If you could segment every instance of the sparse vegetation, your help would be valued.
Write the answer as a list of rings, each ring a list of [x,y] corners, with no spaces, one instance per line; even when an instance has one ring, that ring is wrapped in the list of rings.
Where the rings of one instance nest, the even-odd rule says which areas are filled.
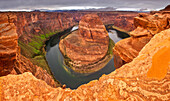
[[[44,34],[34,35],[32,34],[33,37],[30,42],[26,44],[27,43],[25,43],[20,40],[18,42],[21,49],[21,54],[22,54],[28,58],[29,58],[31,62],[35,65],[39,66],[46,70],[47,70],[48,73],[52,75],[49,66],[48,68],[48,63],[46,62],[45,55],[45,51],[43,51],[44,44],[47,39],[51,36],[59,32],[60,31],[54,31],[56,32],[51,32]]]

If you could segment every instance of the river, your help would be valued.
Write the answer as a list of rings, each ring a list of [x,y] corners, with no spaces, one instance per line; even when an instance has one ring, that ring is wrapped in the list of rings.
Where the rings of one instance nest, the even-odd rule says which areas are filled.
[[[104,74],[108,74],[115,70],[114,65],[113,57],[102,69],[96,72],[88,74],[89,73],[79,73],[75,72],[64,64],[64,58],[59,49],[59,45],[60,37],[67,33],[60,33],[60,35],[56,35],[49,39],[46,43],[46,59],[51,70],[56,80],[57,80],[62,84],[66,84],[66,87],[68,87],[72,89],[75,89],[81,85],[87,83],[92,80],[98,79],[100,77]],[[118,37],[118,35],[116,31],[114,30],[108,30],[110,39],[112,39],[115,43],[121,40],[123,38]],[[78,29],[78,26],[75,26],[69,31],[73,31]]]

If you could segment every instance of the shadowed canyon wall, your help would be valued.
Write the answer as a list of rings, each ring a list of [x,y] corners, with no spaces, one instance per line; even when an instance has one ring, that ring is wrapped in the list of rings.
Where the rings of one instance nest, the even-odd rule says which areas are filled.
[[[29,60],[20,54],[20,49],[18,45],[18,36],[16,32],[16,28],[13,22],[16,18],[16,15],[8,14],[0,14],[0,49],[0,76],[4,76],[10,74],[21,74],[25,72],[30,72],[36,77],[43,80],[48,84],[56,88],[57,82],[56,85],[52,77],[44,70],[42,68],[32,64]]]

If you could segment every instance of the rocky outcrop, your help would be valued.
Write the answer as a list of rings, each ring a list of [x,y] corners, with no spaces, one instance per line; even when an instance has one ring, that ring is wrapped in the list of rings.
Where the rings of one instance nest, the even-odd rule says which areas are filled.
[[[124,64],[130,62],[137,56],[140,51],[149,41],[154,35],[166,29],[170,28],[169,20],[170,18],[170,13],[162,14],[162,13],[148,14],[146,14],[142,13],[138,15],[140,16],[134,18],[134,24],[136,28],[134,31],[130,32],[131,37],[118,42],[119,43],[116,43],[114,48],[113,49],[113,53],[115,58],[114,59],[114,64],[116,68],[118,68],[122,66]]]
[[[54,87],[56,87],[55,81],[53,79],[46,71],[41,68],[37,66],[32,64],[29,60],[20,54],[20,49],[18,46],[18,36],[16,32],[16,28],[13,22],[16,18],[16,16],[11,14],[1,14],[0,17],[0,76],[4,76],[10,74],[21,74],[25,72],[30,72],[36,77],[45,81],[46,81],[46,83]]]
[[[109,40],[108,34],[105,27],[98,16],[96,15],[90,14],[86,14],[88,15],[83,16],[79,23],[79,33],[83,38],[85,41],[90,42],[102,43],[108,45],[109,41],[108,38]]]
[[[12,70],[14,66],[15,62],[16,63],[17,58],[18,42],[17,44],[18,34],[17,36],[15,25],[11,22],[17,17],[14,15],[7,15],[4,14],[0,15],[0,26],[1,24],[0,29],[0,76],[3,76],[9,74]]]
[[[100,64],[102,63],[98,61],[104,60],[105,61],[108,59],[105,59],[108,49],[109,43],[109,37],[105,27],[97,15],[92,14],[88,14],[84,16],[83,16],[81,21],[79,23],[79,30],[74,32],[73,32],[60,41],[59,46],[60,49],[63,55],[70,59],[69,61],[67,60],[65,60],[66,64],[70,66],[74,71],[85,73],[88,72],[92,72],[96,71],[100,69],[96,64],[98,63]]]
[[[170,76],[170,64],[169,66],[170,58],[170,54],[169,50],[170,46],[170,29],[158,33],[151,39],[149,43],[147,43],[136,58],[131,62],[125,65],[111,73],[107,75],[104,75],[98,80],[91,81],[90,83],[83,85],[78,88],[74,90],[57,88],[53,88],[49,86],[44,82],[35,78],[31,73],[25,73],[21,75],[10,75],[0,78],[0,97],[2,101],[7,100],[55,100],[60,101],[66,100],[70,101],[87,100],[98,100],[102,101],[117,100],[127,100],[132,101],[136,100],[153,101],[151,100],[160,101],[170,101],[170,90],[169,86],[170,84],[169,80]],[[157,65],[158,62],[162,64]]]

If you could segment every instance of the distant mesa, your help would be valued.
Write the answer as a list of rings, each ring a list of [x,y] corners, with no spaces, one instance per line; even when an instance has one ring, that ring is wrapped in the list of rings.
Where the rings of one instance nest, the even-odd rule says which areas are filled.
[[[87,73],[96,71],[100,69],[101,69],[102,65],[104,65],[104,62],[108,61],[109,57],[107,55],[109,43],[109,37],[105,27],[102,22],[97,15],[93,14],[88,14],[84,16],[83,16],[80,22],[79,23],[79,28],[78,30],[73,32],[60,41],[59,46],[60,49],[62,53],[65,57],[65,63],[75,71],[78,72],[83,73]]]
[[[170,5],[167,6],[163,9],[160,11],[170,11]]]

